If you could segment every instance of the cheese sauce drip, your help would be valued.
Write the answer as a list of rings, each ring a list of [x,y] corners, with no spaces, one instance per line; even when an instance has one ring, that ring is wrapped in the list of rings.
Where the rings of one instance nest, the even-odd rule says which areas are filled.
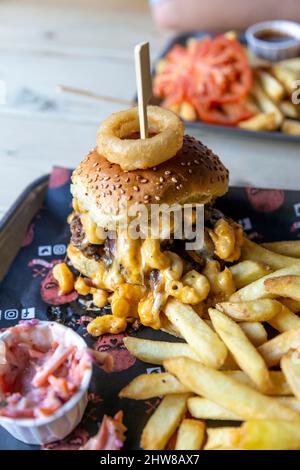
[[[172,251],[161,251],[161,240],[149,238],[133,240],[125,229],[119,229],[112,240],[107,240],[105,230],[97,225],[86,212],[79,205],[74,199],[73,206],[80,218],[84,231],[84,241],[105,252],[96,259],[89,259],[89,273],[93,286],[88,292],[92,293],[95,288],[113,293],[107,298],[111,305],[112,315],[99,316],[88,325],[88,332],[96,336],[108,333],[114,333],[126,330],[127,322],[132,322],[138,319],[142,324],[157,329],[161,328],[161,314],[169,296],[173,296],[183,303],[190,304],[196,309],[205,301],[211,290],[211,281],[209,277],[190,268],[186,261]],[[225,256],[238,257],[239,248],[242,243],[241,230],[237,223],[233,226],[226,222],[226,231],[231,234],[230,245],[231,252]],[[223,229],[226,221],[217,223],[215,231],[209,230],[205,236],[211,239],[210,243],[217,253],[220,249],[221,243],[224,243]],[[78,268],[85,262],[85,256],[75,247],[71,245],[68,250],[72,250],[72,258],[83,256]],[[75,282],[75,288],[80,285],[81,293],[83,281]],[[232,284],[232,290],[236,289],[231,278]]]

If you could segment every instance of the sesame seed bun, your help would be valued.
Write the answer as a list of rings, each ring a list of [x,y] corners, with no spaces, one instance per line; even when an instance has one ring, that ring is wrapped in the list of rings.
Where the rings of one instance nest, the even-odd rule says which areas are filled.
[[[183,141],[183,146],[174,157],[156,167],[142,170],[126,171],[122,170],[118,164],[111,163],[93,149],[85,158],[73,173],[72,178],[71,192],[78,201],[81,207],[88,211],[92,219],[100,226],[109,228],[111,222],[122,219],[122,212],[125,206],[129,207],[140,202],[147,205],[154,204],[172,204],[199,203],[208,204],[213,202],[215,198],[224,194],[228,188],[228,171],[213,152],[195,138],[185,135]]]

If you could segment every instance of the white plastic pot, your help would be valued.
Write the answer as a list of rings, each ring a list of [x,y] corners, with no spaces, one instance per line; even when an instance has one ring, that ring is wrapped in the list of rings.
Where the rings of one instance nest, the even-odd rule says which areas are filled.
[[[82,418],[88,401],[87,397],[87,393],[92,374],[92,360],[89,367],[85,370],[82,382],[78,391],[60,408],[53,415],[46,417],[31,419],[13,418],[0,416],[0,425],[4,427],[12,436],[21,441],[28,444],[43,444],[53,442],[62,439],[72,432],[74,428],[78,425]],[[79,351],[87,348],[85,341],[75,332],[71,329],[55,322],[40,321],[34,328],[38,329],[47,334],[51,334],[54,341],[67,346],[76,345]],[[13,329],[9,329],[0,335],[0,339],[5,342],[13,333]]]

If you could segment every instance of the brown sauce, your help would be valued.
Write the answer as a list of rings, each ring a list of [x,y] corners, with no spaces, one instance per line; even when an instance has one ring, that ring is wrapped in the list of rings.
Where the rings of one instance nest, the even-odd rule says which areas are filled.
[[[269,29],[268,29],[257,32],[255,35],[256,38],[264,41],[271,42],[281,42],[290,40],[295,38],[287,33],[282,31]]]

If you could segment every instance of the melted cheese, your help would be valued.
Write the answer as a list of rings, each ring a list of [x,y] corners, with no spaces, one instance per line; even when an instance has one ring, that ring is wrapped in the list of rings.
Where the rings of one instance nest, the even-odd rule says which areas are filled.
[[[115,260],[119,265],[125,280],[130,283],[137,284],[143,284],[144,279],[143,274],[141,252],[141,240],[134,240],[129,238],[127,234],[120,232],[116,241],[116,249]]]
[[[86,238],[90,244],[103,244],[105,240],[105,237],[100,238],[102,234],[102,232],[99,233],[99,230],[96,223],[91,219],[89,215],[85,213],[86,214],[81,214],[80,218],[85,232]]]
[[[99,262],[99,264],[102,263],[101,268],[94,273],[93,279],[98,287],[113,291],[122,283],[138,284],[143,284],[144,282],[141,255],[141,244],[140,240],[132,240],[124,235],[120,234],[116,240],[115,253],[111,264],[109,268],[103,269],[105,263]]]
[[[152,245],[157,249],[150,249],[151,260],[154,261],[149,264],[149,252],[146,257],[144,246],[149,245],[150,240],[145,241],[140,239],[136,240],[131,239],[125,231],[119,231],[117,235],[114,254],[111,265],[108,268],[103,261],[99,261],[93,260],[94,265],[92,274],[90,276],[95,286],[99,289],[103,289],[107,291],[116,292],[122,286],[138,286],[143,287],[144,291],[139,300],[134,294],[130,295],[130,288],[123,300],[128,304],[128,308],[124,309],[124,316],[128,310],[128,317],[136,316],[132,314],[139,309],[140,319],[142,323],[157,329],[160,327],[160,312],[167,299],[167,294],[164,292],[159,292],[157,287],[152,291],[149,286],[145,289],[145,277],[153,268],[152,264],[155,262],[155,266],[162,266],[169,265],[170,261],[170,257],[160,251],[160,244],[158,240],[153,241]],[[93,221],[87,213],[80,212],[80,216],[83,227],[85,231],[87,241],[92,244],[102,245],[105,241],[105,237],[102,238],[99,234],[105,234],[102,229]],[[77,208],[78,204],[74,201],[74,207]]]
[[[87,212],[80,204],[77,198],[73,197],[72,201],[72,205],[75,212],[79,214],[85,213]]]

